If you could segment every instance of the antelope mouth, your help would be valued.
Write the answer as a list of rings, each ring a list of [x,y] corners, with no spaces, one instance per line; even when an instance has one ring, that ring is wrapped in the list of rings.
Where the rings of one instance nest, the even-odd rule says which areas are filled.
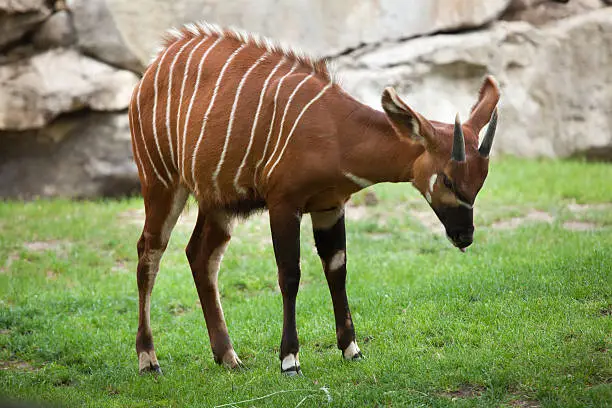
[[[462,253],[466,253],[466,248],[472,244],[472,239],[456,240],[455,240],[448,235],[447,234],[447,238],[451,244],[461,251]]]

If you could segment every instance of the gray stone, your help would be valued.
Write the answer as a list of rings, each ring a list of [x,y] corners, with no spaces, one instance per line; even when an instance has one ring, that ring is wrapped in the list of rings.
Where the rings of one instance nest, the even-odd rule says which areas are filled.
[[[66,47],[76,43],[76,35],[72,21],[72,15],[66,9],[55,13],[50,17],[37,29],[32,38],[32,42],[35,47],[42,50],[59,47]]]
[[[0,3],[0,49],[19,40],[27,33],[47,18],[52,13],[47,0],[2,0]]]
[[[502,19],[510,21],[523,21],[528,22],[534,25],[542,25],[552,21],[591,11],[605,6],[601,0],[574,0],[570,1],[564,0],[513,0],[511,4],[502,17]]]
[[[68,0],[67,5],[74,17],[74,25],[77,33],[79,49],[84,53],[114,66],[138,72],[143,71],[148,61],[139,59],[129,45],[129,40],[124,37],[117,27],[113,15],[109,10],[107,2],[102,0]],[[136,16],[133,16],[135,25],[141,23]],[[137,14],[149,14],[149,10],[145,13],[140,9]],[[159,36],[155,38],[159,40]]]
[[[495,151],[529,157],[541,156],[554,157],[565,157],[584,154],[612,159],[612,83],[612,8],[605,8],[537,28],[522,22],[500,22],[488,30],[454,35],[439,35],[388,45],[342,57],[337,60],[341,82],[348,91],[369,105],[380,108],[380,96],[383,88],[388,85],[395,86],[409,104],[429,118],[450,123],[458,111],[463,119],[468,116],[483,77],[487,73],[493,74],[499,81],[502,88],[499,129],[493,147]]]
[[[0,198],[11,198],[30,199],[38,197],[60,197],[79,198],[112,197],[138,193],[139,185],[137,170],[132,158],[129,128],[127,114],[83,113],[63,117],[42,130],[19,132],[0,132],[3,147],[0,151]]]
[[[494,20],[507,8],[511,0],[415,0],[408,2],[401,0],[333,0],[259,0],[255,2],[250,0],[223,1],[213,0],[179,0],[164,2],[153,0],[114,1],[110,0],[70,0],[68,4],[75,14],[79,43],[84,51],[114,65],[136,70],[140,67],[133,62],[135,57],[143,67],[147,65],[151,56],[159,45],[163,33],[169,28],[189,22],[203,20],[226,26],[235,26],[301,47],[317,55],[334,55],[364,44],[376,43],[386,40],[396,40],[441,31],[478,27]]]
[[[98,111],[119,111],[127,108],[133,88],[138,81],[138,77],[131,72],[118,70],[69,49],[54,49],[25,60],[18,61],[8,65],[0,66],[0,130],[18,130],[35,129],[45,126],[60,114],[87,109]]]

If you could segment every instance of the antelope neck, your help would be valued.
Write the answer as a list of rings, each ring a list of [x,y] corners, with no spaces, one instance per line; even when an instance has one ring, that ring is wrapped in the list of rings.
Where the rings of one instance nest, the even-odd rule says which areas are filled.
[[[417,158],[424,152],[424,148],[421,144],[406,137],[399,136],[392,127],[385,113],[378,111],[360,103],[346,95],[345,99],[346,103],[341,104],[346,110],[346,118],[340,128],[340,147],[342,154],[341,168],[344,173],[369,181],[373,184],[384,182],[407,182],[413,179],[413,165]]]

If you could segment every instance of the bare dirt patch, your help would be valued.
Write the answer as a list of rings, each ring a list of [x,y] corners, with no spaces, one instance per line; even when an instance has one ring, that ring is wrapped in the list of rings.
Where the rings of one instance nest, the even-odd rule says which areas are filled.
[[[430,210],[426,211],[422,211],[412,210],[408,213],[416,219],[429,231],[436,234],[444,235],[445,231],[443,226],[433,211]]]
[[[27,242],[23,243],[23,247],[27,250],[33,252],[42,252],[51,251],[58,252],[62,252],[70,245],[67,242],[58,240],[52,240],[48,241],[37,241]]]
[[[459,399],[470,399],[480,397],[484,393],[485,389],[483,386],[475,385],[462,385],[459,389],[451,391],[446,391],[438,393],[438,395],[454,400]]]
[[[538,401],[532,400],[516,399],[509,402],[509,406],[513,407],[522,408],[537,408],[541,407],[541,405]]]
[[[33,366],[28,363],[24,361],[14,360],[10,360],[6,361],[0,360],[0,370],[11,370],[32,371],[36,371],[36,370]]]
[[[494,223],[490,226],[494,229],[515,229],[525,224],[532,223],[546,223],[550,224],[554,221],[554,217],[550,213],[542,211],[536,210],[532,210],[524,216],[511,218],[506,220],[502,220]]]
[[[370,212],[367,207],[363,206],[359,206],[349,205],[346,209],[346,218],[349,220],[361,220],[365,218]]]
[[[592,231],[600,229],[601,227],[597,224],[589,222],[579,221],[568,221],[563,223],[563,228],[567,230],[574,231]]]
[[[612,203],[592,204],[580,204],[572,203],[567,206],[568,210],[574,213],[581,213],[586,212],[591,210],[598,211],[612,210]]]

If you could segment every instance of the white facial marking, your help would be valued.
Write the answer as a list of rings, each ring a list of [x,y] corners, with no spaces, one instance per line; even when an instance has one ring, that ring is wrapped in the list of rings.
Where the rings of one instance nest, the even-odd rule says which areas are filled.
[[[180,122],[184,92],[189,74],[189,70],[193,56],[195,52],[209,37],[204,37],[199,41],[191,51],[188,56],[183,74],[183,79],[180,92],[179,100],[179,104],[177,112],[176,130],[177,138],[177,164],[180,168],[182,173],[183,179],[185,179],[184,162],[183,160],[179,160],[179,157],[184,157],[184,154],[181,153],[181,144],[184,151],[185,145],[185,139],[183,136],[183,144],[180,143]],[[186,133],[187,123],[188,119],[184,123],[184,133]]]
[[[282,370],[287,370],[293,367],[299,366],[299,364],[298,355],[290,354],[288,354],[282,361],[281,366]]]
[[[260,94],[258,106],[255,114],[251,131],[249,142],[244,156],[234,179],[234,186],[237,191],[242,194],[246,193],[245,189],[239,186],[239,178],[242,171],[246,163],[246,161],[251,149],[255,138],[255,134],[259,117],[263,103],[263,100],[269,83],[272,78],[280,67],[286,62],[286,58],[284,57],[280,59],[280,60],[269,74],[264,83]]]
[[[274,149],[268,161],[264,167],[264,169],[268,167],[269,163],[273,160],[276,154],[281,143],[284,125],[287,113],[295,96],[301,87],[309,80],[315,75],[314,69],[310,74],[301,80],[296,87],[292,92],[289,97],[286,103],[284,111],[281,119],[279,131],[277,141]],[[271,169],[267,175],[268,179],[271,173]]]
[[[145,151],[149,160],[150,165],[159,181],[168,189],[168,185],[166,182],[161,176],[156,167],[152,159],[151,155],[147,146],[144,134],[143,125],[141,114],[140,103],[140,99],[142,86],[149,71],[147,71],[143,77],[139,85],[136,100],[138,119],[139,124],[140,128],[141,137]]]
[[[425,194],[425,197],[427,201],[431,204],[432,203],[432,199],[431,195],[429,191],[428,190]]]
[[[374,184],[374,183],[369,180],[360,177],[353,174],[349,172],[343,172],[343,175],[354,183],[363,188],[366,188]]]
[[[429,191],[432,192],[438,176],[438,174],[434,174],[430,177],[429,182]]]
[[[356,342],[351,342],[347,348],[343,351],[343,356],[344,358],[349,360],[351,359],[360,352],[360,350],[357,345]]]
[[[346,259],[346,255],[344,250],[339,250],[334,254],[332,258],[329,262],[328,267],[330,271],[334,271],[340,269],[344,264],[345,266]]]
[[[192,38],[181,47],[175,56],[170,66],[168,76],[167,104],[166,107],[166,124],[168,143],[169,143],[171,159],[174,166],[174,168],[178,170],[177,162],[177,158],[175,158],[174,153],[173,144],[171,138],[170,121],[170,117],[172,94],[171,95],[172,90],[173,72],[176,64],[179,58],[183,52],[196,38]],[[178,129],[177,131],[177,145],[178,143]]]
[[[468,203],[461,200],[457,198],[457,203],[458,201],[459,205],[464,207],[468,209],[473,209],[473,206]]]
[[[222,152],[217,166],[213,174],[213,182],[218,191],[218,183],[217,179],[220,172],[226,156],[233,125],[234,120],[239,99],[242,89],[247,79],[253,70],[262,62],[267,58],[268,54],[264,53],[261,57],[257,59],[253,65],[246,71],[241,80],[238,86],[230,114],[226,135]]]
[[[280,161],[297,126],[302,117],[312,104],[322,97],[323,95],[334,83],[331,82],[323,88],[308,104],[306,104],[296,119],[292,128],[288,135],[284,145],[276,161],[271,168],[268,174],[268,178],[272,172],[277,165]]]
[[[259,168],[263,162],[266,156],[267,150],[273,130],[276,113],[278,98],[282,85],[285,79],[293,73],[297,68],[299,64],[297,60],[288,72],[279,80],[275,94],[274,99],[273,105],[272,116],[270,120],[270,127],[262,155],[256,166],[254,173],[254,183],[257,176],[257,172]]]

